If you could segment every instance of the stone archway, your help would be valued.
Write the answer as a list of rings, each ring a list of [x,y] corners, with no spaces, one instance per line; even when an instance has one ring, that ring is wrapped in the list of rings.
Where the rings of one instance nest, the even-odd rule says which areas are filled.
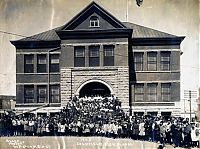
[[[98,95],[103,96],[112,95],[114,94],[112,88],[105,82],[101,80],[90,80],[88,81],[87,81],[80,85],[80,86],[77,90],[75,94],[77,96],[83,97],[86,96],[93,96]]]

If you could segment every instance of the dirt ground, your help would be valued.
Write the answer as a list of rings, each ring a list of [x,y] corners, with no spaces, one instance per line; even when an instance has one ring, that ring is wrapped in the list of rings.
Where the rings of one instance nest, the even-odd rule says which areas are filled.
[[[150,142],[142,141],[137,141],[129,139],[116,139],[100,137],[68,137],[64,136],[56,137],[52,136],[38,137],[35,136],[31,137],[26,137],[22,136],[24,137],[1,137],[0,140],[0,149],[51,149],[115,149],[113,148],[122,149],[156,149],[158,146],[158,144]],[[170,145],[166,145],[165,149],[173,149],[174,147]]]

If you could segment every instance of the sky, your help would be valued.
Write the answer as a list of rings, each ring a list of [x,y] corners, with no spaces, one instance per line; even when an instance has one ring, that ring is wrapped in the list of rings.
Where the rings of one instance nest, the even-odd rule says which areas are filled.
[[[200,14],[199,10],[200,4],[200,0],[143,0],[142,6],[138,7],[136,4],[135,0],[96,0],[94,1],[104,8],[114,16],[121,21],[127,21],[158,30],[179,36],[186,36],[181,45],[181,50],[183,51],[183,55],[181,55],[181,98],[184,98],[183,95],[184,90],[197,90],[200,86],[200,82],[199,78],[200,72],[200,54],[199,50],[200,26]],[[73,1],[69,0],[0,0],[0,31],[5,31],[18,34],[25,36],[29,36],[63,25],[90,3],[93,0],[77,0]],[[16,95],[16,54],[14,46],[8,41],[22,38],[22,37],[0,33],[0,95]],[[128,17],[125,15],[128,14]],[[127,6],[128,1],[128,8]]]

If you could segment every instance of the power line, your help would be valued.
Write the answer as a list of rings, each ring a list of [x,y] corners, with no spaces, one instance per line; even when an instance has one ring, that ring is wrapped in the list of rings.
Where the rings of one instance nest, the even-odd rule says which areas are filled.
[[[29,37],[24,35],[19,34],[10,32],[0,30],[0,33],[12,35],[21,37],[26,38],[33,39],[41,41],[48,41],[46,40],[42,40],[38,38],[33,37]],[[188,67],[192,68],[197,69],[199,70],[200,68],[198,67],[183,65],[171,64],[169,65],[177,66]],[[119,54],[114,53],[113,55],[124,57],[128,58],[130,56]],[[101,51],[99,52],[103,52],[105,51]]]
[[[4,31],[0,30],[0,33],[12,35],[21,37],[26,38],[28,38],[37,40],[44,41],[38,38],[30,37],[23,35],[22,35],[15,33]]]

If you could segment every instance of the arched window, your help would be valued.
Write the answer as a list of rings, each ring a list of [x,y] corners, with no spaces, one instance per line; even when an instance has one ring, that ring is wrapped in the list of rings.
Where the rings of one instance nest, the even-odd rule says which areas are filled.
[[[90,19],[90,27],[99,27],[99,21],[98,17],[94,16],[93,15]]]

